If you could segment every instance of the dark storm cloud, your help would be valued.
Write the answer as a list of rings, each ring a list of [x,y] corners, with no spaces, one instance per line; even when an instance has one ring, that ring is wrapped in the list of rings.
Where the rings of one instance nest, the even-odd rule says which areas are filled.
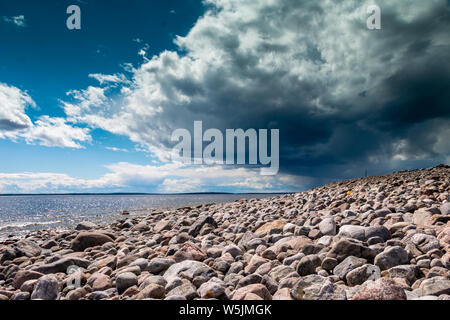
[[[176,128],[191,128],[194,120],[203,120],[204,128],[280,128],[280,170],[284,173],[316,177],[316,183],[335,179],[362,175],[366,167],[371,175],[396,169],[418,167],[448,161],[450,146],[448,142],[450,117],[450,68],[447,61],[450,54],[450,15],[448,1],[377,1],[382,13],[382,30],[366,29],[366,8],[370,1],[296,1],[280,0],[269,4],[257,1],[237,0],[232,1],[210,0],[211,10],[199,19],[187,36],[176,39],[181,53],[166,51],[141,66],[134,72],[133,85],[124,98],[124,112],[111,118],[120,122],[120,130],[111,129],[110,122],[98,120],[89,124],[121,134],[126,134],[134,141],[162,149],[171,147],[170,134]],[[88,122],[85,110],[77,116],[80,121]]]

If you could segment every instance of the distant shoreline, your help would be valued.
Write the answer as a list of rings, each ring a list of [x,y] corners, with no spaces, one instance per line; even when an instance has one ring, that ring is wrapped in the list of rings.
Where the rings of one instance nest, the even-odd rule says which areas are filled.
[[[189,195],[214,195],[218,194],[218,195],[222,194],[227,195],[241,195],[239,194],[247,195],[251,194],[260,195],[285,194],[291,194],[301,192],[300,189],[299,191],[285,192],[240,192],[236,193],[228,192],[203,192],[181,193],[38,193],[32,194],[34,193],[26,194],[0,194],[0,197],[21,196],[98,196],[119,195],[124,196],[122,195],[127,195],[131,196],[136,195],[151,195],[166,196]]]

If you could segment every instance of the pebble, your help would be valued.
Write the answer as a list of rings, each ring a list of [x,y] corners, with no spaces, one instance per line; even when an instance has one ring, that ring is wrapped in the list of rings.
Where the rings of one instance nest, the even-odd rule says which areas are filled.
[[[336,235],[336,224],[333,218],[326,218],[320,222],[319,225],[320,233],[321,231],[322,235],[329,235],[333,236]]]
[[[198,205],[179,209],[153,210],[148,214],[121,217],[109,225],[98,225],[92,222],[82,221],[72,230],[39,230],[30,232],[26,237],[19,236],[0,242],[0,300],[61,299],[69,300],[138,299],[190,300],[194,299],[247,300],[362,300],[450,300],[450,226],[449,213],[450,167],[442,165],[437,167],[337,182],[299,193],[224,203]]]
[[[348,285],[351,286],[361,285],[362,284],[368,280],[376,280],[380,278],[381,276],[381,272],[379,267],[374,265],[369,264],[365,264],[363,265],[355,268],[347,273],[345,277]]]
[[[124,272],[117,276],[116,283],[116,287],[119,294],[123,293],[125,290],[132,286],[137,285],[138,282],[137,277],[134,273],[130,272]]]
[[[363,265],[367,262],[366,259],[354,257],[355,256],[350,256],[345,259],[333,269],[333,274],[337,276],[341,279],[345,279],[348,273],[357,268]]]
[[[405,264],[409,261],[408,254],[406,250],[399,246],[395,246],[393,247],[389,247],[375,257],[374,264],[378,266],[381,270],[385,270],[401,264]]]
[[[394,280],[386,278],[381,278],[374,281],[373,280],[369,280],[362,284],[356,291],[350,300],[406,300],[407,298],[404,289],[399,286]]]
[[[60,291],[61,287],[60,283],[56,277],[52,275],[46,275],[39,279],[35,286],[30,298],[33,300],[56,300]]]

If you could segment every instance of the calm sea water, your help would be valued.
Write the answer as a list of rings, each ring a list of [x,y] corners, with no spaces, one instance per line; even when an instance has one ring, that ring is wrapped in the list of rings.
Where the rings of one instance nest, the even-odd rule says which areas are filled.
[[[270,197],[275,195],[249,194],[201,194],[197,195],[43,195],[21,196],[0,196],[0,239],[10,235],[24,234],[32,230],[43,229],[61,229],[72,228],[82,221],[91,221],[98,224],[109,223],[119,217],[122,210],[127,210],[132,214],[144,213],[146,209],[163,208],[173,208],[208,203],[215,203],[228,202],[243,199]]]

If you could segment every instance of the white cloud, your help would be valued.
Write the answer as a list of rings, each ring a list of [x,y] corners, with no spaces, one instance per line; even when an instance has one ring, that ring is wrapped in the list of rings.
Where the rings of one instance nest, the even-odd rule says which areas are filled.
[[[66,174],[54,173],[37,173],[25,172],[23,173],[0,173],[0,191],[3,193],[23,193],[46,192],[54,192],[58,190],[63,190],[70,189],[78,185],[80,189],[93,187],[97,181],[91,181],[73,178]]]
[[[32,144],[38,144],[50,147],[65,147],[79,149],[84,147],[78,142],[91,142],[91,137],[88,128],[84,128],[74,127],[66,123],[64,118],[54,118],[47,116],[42,116],[36,121],[34,125],[20,134],[20,137],[24,138],[27,143]]]
[[[52,147],[59,147],[80,148],[84,147],[78,142],[91,142],[91,137],[88,128],[83,128],[75,127],[70,124],[63,118],[56,118],[45,115],[40,117],[34,124],[26,113],[26,107],[36,107],[36,104],[28,93],[17,88],[0,82],[0,139],[10,139],[14,141],[23,140],[29,144],[37,144]],[[94,89],[94,93],[98,91]]]
[[[79,192],[85,191],[132,190],[169,193],[209,191],[218,187],[240,192],[262,192],[286,190],[285,185],[289,186],[293,190],[304,188],[309,184],[310,178],[281,175],[273,176],[260,176],[258,170],[241,168],[233,170],[222,166],[194,167],[187,167],[177,164],[151,165],[138,165],[125,162],[121,162],[105,166],[110,172],[97,179],[80,179],[71,177],[67,174],[53,173],[0,173],[0,192],[8,193],[66,192],[75,190]]]
[[[201,187],[202,183],[203,182],[199,179],[165,179],[162,183],[161,185],[166,193],[176,193],[199,192],[203,192],[208,191]]]
[[[145,44],[144,47],[139,50],[138,55],[142,57],[143,57],[144,61],[149,61],[147,57],[146,57],[148,50],[150,46],[147,44]]]
[[[12,16],[10,17],[4,16],[3,19],[5,22],[14,24],[19,27],[25,27],[26,25],[26,21],[24,15],[20,15],[16,16]]]
[[[127,81],[126,77],[122,74],[107,75],[103,74],[96,73],[94,74],[89,74],[89,77],[92,78],[96,79],[101,85],[109,83],[115,84],[113,83],[122,83],[127,82]]]
[[[25,113],[25,109],[30,106],[35,107],[35,103],[28,94],[28,93],[17,88],[0,82],[0,138],[2,135],[2,131],[10,131],[30,127],[32,123],[29,117]]]
[[[116,152],[128,152],[128,150],[126,149],[114,147],[105,147],[105,149]]]

